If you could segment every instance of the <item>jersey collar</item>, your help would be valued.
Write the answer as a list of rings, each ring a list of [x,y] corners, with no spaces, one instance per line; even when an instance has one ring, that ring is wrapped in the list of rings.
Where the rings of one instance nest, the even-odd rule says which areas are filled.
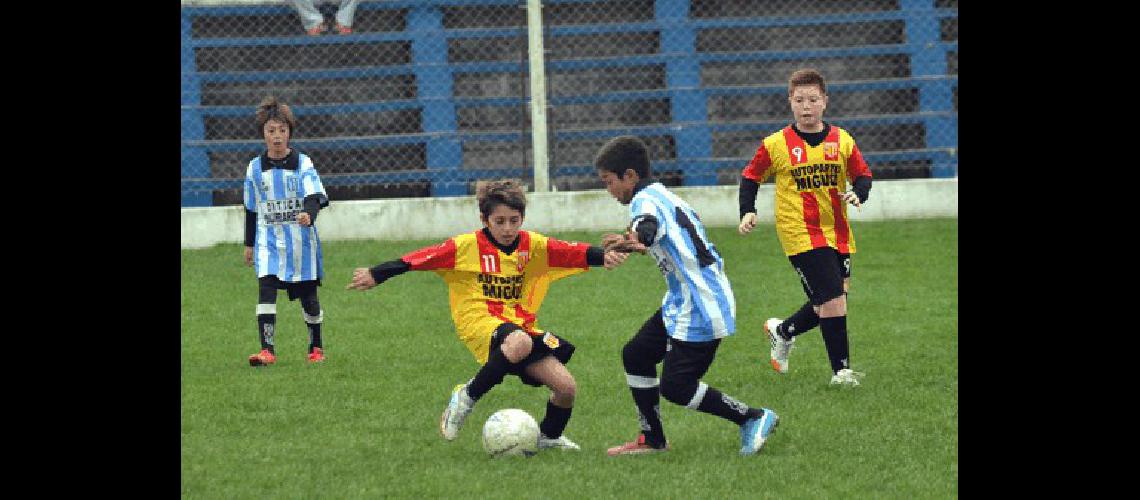
[[[261,158],[262,170],[268,170],[274,168],[281,168],[289,170],[297,170],[299,165],[299,158],[297,149],[295,147],[290,149],[290,151],[284,160],[284,164],[280,166],[273,165],[276,161],[272,163],[268,155],[268,150],[261,154]]]
[[[825,121],[823,129],[819,132],[814,133],[804,132],[798,129],[794,122],[791,126],[792,130],[807,144],[812,147],[818,147],[828,136],[832,128],[830,124]]]
[[[640,179],[634,187],[632,195],[635,196],[643,189],[653,183],[654,181],[647,179]]]
[[[505,254],[509,255],[517,249],[522,238],[523,232],[521,231],[514,241],[510,245],[504,246],[500,245],[490,232],[488,228],[484,227],[481,231],[486,241],[493,245]]]

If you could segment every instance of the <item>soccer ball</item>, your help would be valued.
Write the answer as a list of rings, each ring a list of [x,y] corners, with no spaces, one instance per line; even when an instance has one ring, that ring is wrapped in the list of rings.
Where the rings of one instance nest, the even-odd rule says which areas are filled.
[[[485,451],[493,457],[512,456],[531,456],[537,453],[538,438],[540,430],[534,418],[526,412],[520,409],[502,409],[491,415],[484,424],[482,438]]]

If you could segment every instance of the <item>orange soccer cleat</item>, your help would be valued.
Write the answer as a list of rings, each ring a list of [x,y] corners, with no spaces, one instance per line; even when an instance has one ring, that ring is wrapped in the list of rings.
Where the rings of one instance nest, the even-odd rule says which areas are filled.
[[[625,443],[621,445],[609,448],[606,453],[611,456],[634,454],[639,454],[663,452],[670,448],[667,442],[664,447],[658,448],[653,447],[646,443],[645,434],[639,434],[637,440]]]
[[[249,363],[251,367],[272,365],[276,362],[276,358],[274,354],[267,349],[262,349],[260,352],[249,357]]]
[[[308,359],[309,363],[316,363],[325,361],[325,356],[323,352],[323,349],[319,347],[315,347],[309,354]]]

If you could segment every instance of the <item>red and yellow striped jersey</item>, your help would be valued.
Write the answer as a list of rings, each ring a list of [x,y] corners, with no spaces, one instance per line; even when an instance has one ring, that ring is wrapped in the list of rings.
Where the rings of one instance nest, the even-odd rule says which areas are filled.
[[[520,231],[517,249],[509,255],[498,249],[482,230],[451,237],[443,243],[423,248],[404,255],[401,259],[411,265],[410,270],[431,270],[441,276],[448,285],[450,308],[458,335],[481,365],[487,362],[491,334],[501,323],[508,322],[517,324],[532,336],[544,335],[535,321],[549,287],[553,281],[588,270],[586,254],[589,244],[562,241],[532,232]]]
[[[777,234],[785,252],[788,256],[823,247],[832,247],[843,253],[856,253],[855,243],[847,215],[847,205],[839,196],[847,190],[847,180],[862,176],[871,176],[870,171],[852,137],[844,130],[833,125],[824,141],[815,147],[808,146],[790,126],[764,138],[754,157],[742,172],[743,176],[758,183],[775,174],[775,217]]]

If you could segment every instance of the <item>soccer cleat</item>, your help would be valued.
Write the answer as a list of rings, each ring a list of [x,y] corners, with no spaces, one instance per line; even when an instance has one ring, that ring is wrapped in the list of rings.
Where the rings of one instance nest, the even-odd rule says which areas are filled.
[[[348,26],[341,25],[339,22],[335,24],[335,30],[338,34],[343,35],[352,34],[352,27]]]
[[[262,349],[259,353],[252,355],[248,358],[251,367],[272,365],[276,362],[276,358],[274,354],[267,349]]]
[[[447,407],[441,415],[440,424],[440,432],[446,440],[454,440],[463,424],[465,419],[473,409],[474,402],[467,393],[466,389],[467,383],[459,384],[454,388],[449,402]]]
[[[851,387],[856,387],[860,385],[859,379],[865,375],[861,372],[856,372],[850,369],[844,369],[840,370],[831,377],[830,385],[837,385]]]
[[[756,453],[761,449],[780,421],[777,414],[771,410],[766,408],[762,408],[764,413],[759,417],[748,420],[741,427],[741,438],[742,446],[740,452],[741,455],[746,456],[752,455]]]
[[[309,363],[316,363],[325,361],[325,356],[323,352],[323,349],[319,347],[315,347],[312,351],[308,356]]]
[[[637,454],[654,453],[668,451],[670,447],[667,442],[664,447],[658,448],[653,447],[647,444],[644,434],[639,434],[638,439],[634,441],[625,443],[621,445],[609,448],[606,453],[610,456]]]
[[[765,331],[771,343],[770,358],[770,362],[773,369],[782,374],[788,372],[788,355],[794,344],[794,339],[786,339],[778,333],[777,327],[782,323],[778,318],[770,318],[763,323]]]
[[[565,450],[580,450],[580,446],[570,440],[564,435],[560,436],[559,438],[551,439],[540,433],[538,440],[538,448],[540,449],[559,448]]]

